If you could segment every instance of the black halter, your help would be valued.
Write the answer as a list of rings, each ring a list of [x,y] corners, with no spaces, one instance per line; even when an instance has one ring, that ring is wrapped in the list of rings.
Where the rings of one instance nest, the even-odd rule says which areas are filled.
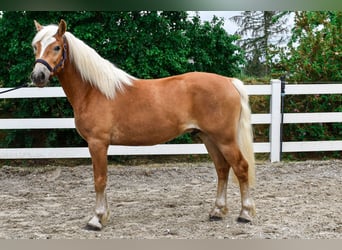
[[[64,66],[64,62],[65,62],[67,56],[66,51],[67,47],[66,40],[65,36],[63,36],[63,52],[62,57],[59,63],[53,68],[50,66],[48,62],[43,59],[39,58],[40,59],[36,59],[35,64],[38,63],[40,63],[46,66],[51,73],[55,73],[58,69]]]

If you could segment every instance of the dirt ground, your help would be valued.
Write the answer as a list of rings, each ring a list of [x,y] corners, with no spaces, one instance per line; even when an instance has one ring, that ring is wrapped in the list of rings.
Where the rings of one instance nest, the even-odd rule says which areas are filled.
[[[212,222],[208,220],[209,212],[213,206],[216,190],[216,174],[212,162],[151,164],[130,166],[116,165],[109,166],[108,200],[111,211],[111,221],[102,231],[89,231],[85,229],[86,222],[93,216],[95,196],[92,175],[92,167],[88,165],[70,167],[60,166],[34,167],[0,166],[0,239],[67,239],[94,238],[103,239],[124,238],[145,239],[156,238],[219,239],[225,238],[232,239],[342,239],[342,233],[342,160],[325,161],[286,162],[277,164],[259,163],[256,168],[257,184],[252,193],[256,203],[257,215],[252,223],[242,224],[235,222],[240,210],[240,197],[237,185],[230,183],[228,189],[229,214],[224,220]]]

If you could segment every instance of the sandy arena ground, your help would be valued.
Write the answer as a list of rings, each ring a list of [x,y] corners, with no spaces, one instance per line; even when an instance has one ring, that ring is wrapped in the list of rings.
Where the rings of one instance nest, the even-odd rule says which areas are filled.
[[[95,199],[92,175],[92,167],[88,165],[71,167],[59,166],[38,167],[0,166],[0,239],[63,239],[98,238],[103,239],[124,238],[145,239],[156,238],[219,239],[223,238],[236,239],[342,239],[342,160],[332,160],[330,161],[313,161],[282,163],[259,163],[256,168],[257,176],[257,186],[251,191],[256,204],[257,215],[252,223],[240,224],[235,221],[240,211],[240,197],[237,185],[230,183],[228,189],[229,214],[224,220],[212,222],[208,220],[209,212],[213,206],[216,192],[216,174],[212,162],[151,164],[133,166],[113,165],[109,166],[108,199],[111,211],[111,221],[102,231],[88,231],[84,227],[93,214]]]

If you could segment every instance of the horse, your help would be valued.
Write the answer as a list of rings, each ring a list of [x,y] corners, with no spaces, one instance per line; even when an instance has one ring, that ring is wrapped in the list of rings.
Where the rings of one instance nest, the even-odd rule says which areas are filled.
[[[250,119],[251,115],[247,93],[241,80],[212,73],[200,72],[193,72],[157,79],[139,79],[129,74],[102,57],[92,48],[66,30],[66,23],[62,18],[58,25],[43,26],[34,20],[36,31],[32,44],[35,56],[35,62],[31,75],[32,82],[38,87],[45,87],[51,77],[57,77],[73,109],[76,129],[80,135],[87,142],[92,161],[95,192],[95,214],[89,221],[86,227],[99,231],[106,225],[110,216],[106,193],[107,175],[107,152],[109,145],[119,145],[136,146],[153,145],[166,142],[184,133],[196,132],[205,145],[209,155],[214,163],[217,175],[217,190],[215,204],[209,215],[209,220],[221,220],[227,215],[227,186],[230,168],[232,169],[240,187],[241,209],[237,222],[251,222],[255,214],[255,205],[249,191],[255,180],[253,141],[253,136]]]

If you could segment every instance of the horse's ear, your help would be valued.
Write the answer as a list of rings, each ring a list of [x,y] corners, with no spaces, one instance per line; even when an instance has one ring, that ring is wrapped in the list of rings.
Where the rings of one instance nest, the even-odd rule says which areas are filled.
[[[42,28],[43,30],[43,26],[40,24],[35,20],[34,19],[34,23],[37,31],[38,33]]]
[[[58,30],[57,32],[58,36],[63,36],[66,31],[66,23],[62,18],[59,24]]]

